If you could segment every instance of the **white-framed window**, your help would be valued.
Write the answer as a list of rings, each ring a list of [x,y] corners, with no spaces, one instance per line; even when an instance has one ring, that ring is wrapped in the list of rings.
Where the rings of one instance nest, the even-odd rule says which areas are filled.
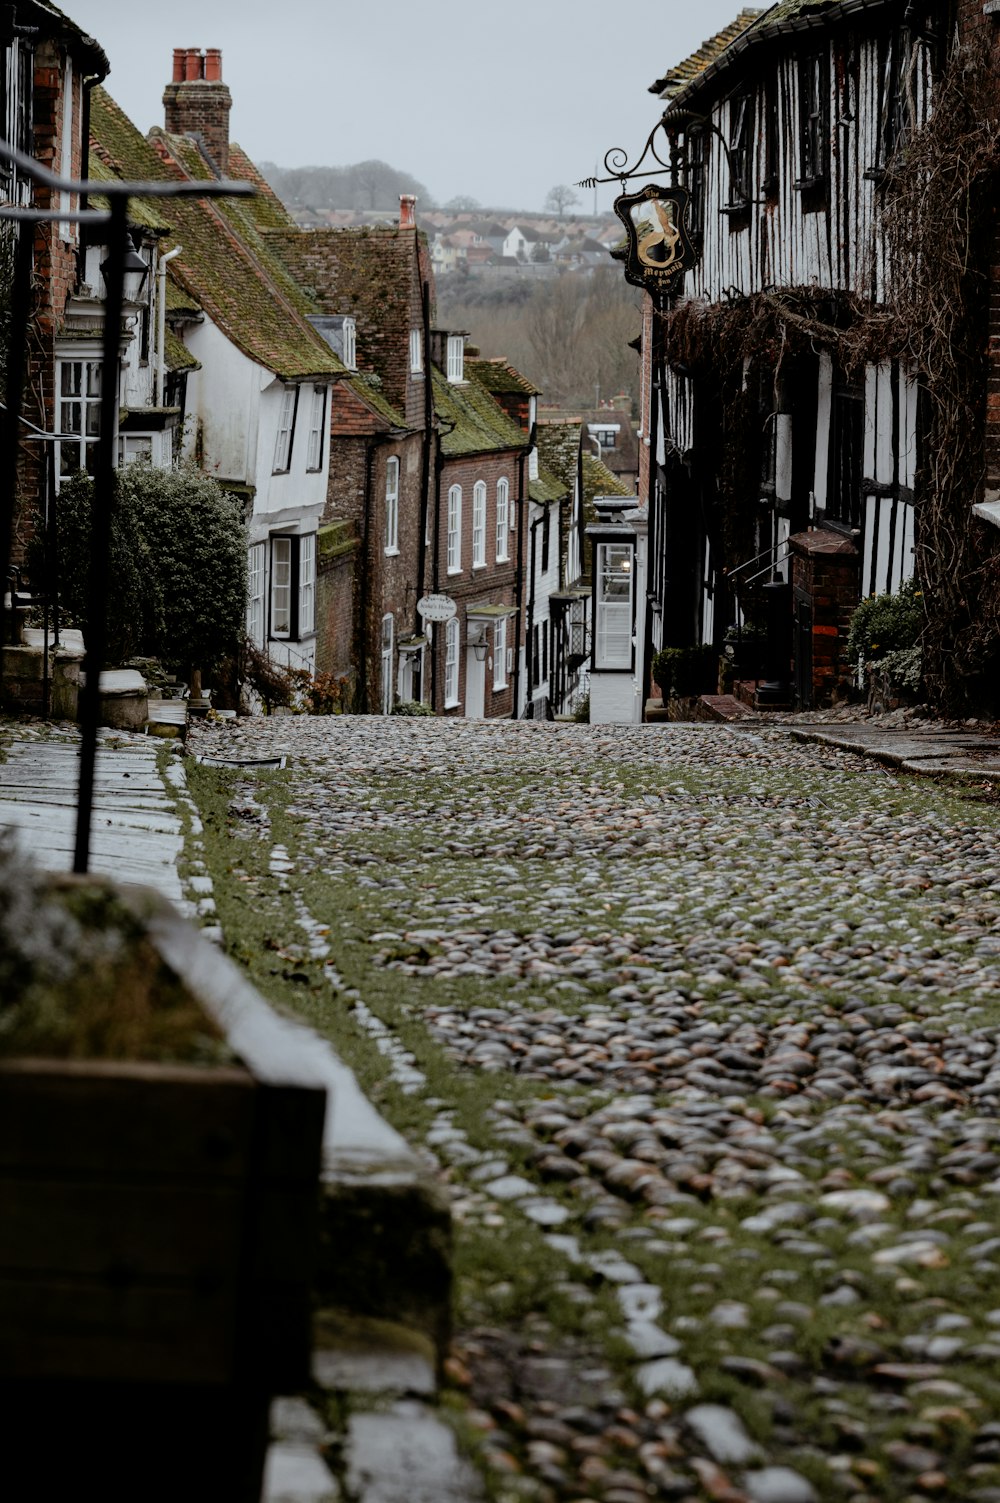
[[[314,386],[311,403],[307,455],[307,469],[312,472],[321,471],[323,462],[326,407],[326,387]]]
[[[484,481],[476,481],[473,490],[472,536],[472,568],[483,568],[486,564],[486,529],[487,489]]]
[[[99,439],[102,365],[100,359],[59,360],[59,432],[68,436],[59,440],[58,471],[62,478],[82,468],[93,474],[96,464],[96,446]]]
[[[152,461],[153,453],[153,438],[151,434],[120,434],[118,440],[118,464],[120,469],[139,460]]]
[[[632,665],[632,623],[633,549],[627,544],[606,542],[597,545],[594,656],[594,669],[630,669]]]
[[[412,328],[409,333],[409,356],[411,373],[420,373],[423,369],[423,356],[422,331],[418,328]]]
[[[265,638],[265,588],[266,554],[265,545],[261,543],[249,547],[248,555],[247,635],[256,646],[263,647]]]
[[[453,618],[446,623],[445,640],[444,701],[446,707],[452,707],[458,704],[458,669],[460,628],[457,618]]]
[[[283,389],[273,465],[273,473],[285,473],[290,470],[298,392],[295,386],[287,386]]]
[[[350,370],[357,370],[356,345],[356,327],[355,320],[351,317],[345,317],[342,325],[343,363]]]
[[[299,538],[299,559],[298,632],[299,638],[313,633],[315,629],[316,573],[316,534],[308,534]]]
[[[464,336],[460,335],[448,336],[447,343],[447,378],[449,382],[460,383],[464,381]]]
[[[507,651],[506,644],[507,622],[506,618],[498,618],[494,624],[493,663],[493,690],[502,690],[506,685],[506,665]]]
[[[505,478],[501,478],[497,481],[496,502],[496,562],[508,561],[509,556],[510,509],[509,498],[509,481]]]
[[[454,485],[449,489],[447,519],[447,569],[449,573],[461,572],[462,489],[460,485]]]
[[[315,632],[316,609],[316,533],[303,535],[273,535],[270,539],[270,617],[269,634],[271,638],[297,640]]]
[[[386,715],[391,713],[394,701],[394,617],[391,613],[382,617],[381,636],[381,712]]]
[[[385,553],[393,555],[398,554],[399,474],[399,458],[391,457],[387,460],[386,469],[385,514]]]
[[[293,539],[288,536],[271,538],[271,610],[270,637],[288,639],[292,634],[292,561]]]

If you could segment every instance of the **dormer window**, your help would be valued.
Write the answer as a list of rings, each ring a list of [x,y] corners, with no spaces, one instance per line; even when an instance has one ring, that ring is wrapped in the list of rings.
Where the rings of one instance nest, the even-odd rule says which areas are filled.
[[[343,363],[350,370],[357,370],[356,349],[356,328],[354,319],[350,317],[344,317],[342,334],[343,342]]]
[[[448,336],[447,345],[447,380],[452,383],[460,383],[464,381],[464,335]]]

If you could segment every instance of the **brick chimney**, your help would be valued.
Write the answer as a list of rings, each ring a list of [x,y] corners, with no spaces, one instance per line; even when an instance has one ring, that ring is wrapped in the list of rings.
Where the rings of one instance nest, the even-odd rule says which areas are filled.
[[[176,48],[173,54],[173,75],[164,92],[165,128],[168,133],[194,137],[204,149],[221,176],[227,176],[229,151],[229,119],[232,101],[229,89],[222,81],[222,55],[219,49]]]
[[[411,194],[399,194],[400,208],[399,225],[400,229],[416,229],[415,211],[416,196]]]

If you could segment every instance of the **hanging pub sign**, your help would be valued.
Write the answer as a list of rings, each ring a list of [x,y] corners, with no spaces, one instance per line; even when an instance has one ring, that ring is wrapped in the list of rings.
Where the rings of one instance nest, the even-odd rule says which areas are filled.
[[[671,294],[676,291],[685,271],[694,263],[694,251],[685,227],[688,193],[682,188],[665,188],[656,184],[649,184],[635,194],[622,194],[614,201],[614,209],[626,228],[626,243],[615,255],[623,260],[626,280],[649,291]]]

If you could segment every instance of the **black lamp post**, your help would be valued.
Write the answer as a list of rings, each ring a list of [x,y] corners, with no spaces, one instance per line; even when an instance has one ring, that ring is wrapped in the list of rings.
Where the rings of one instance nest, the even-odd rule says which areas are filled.
[[[0,208],[0,218],[21,222],[15,273],[3,459],[0,478],[0,587],[5,588],[10,561],[17,478],[17,446],[24,384],[34,225],[45,221],[102,223],[108,226],[109,255],[101,268],[107,288],[104,317],[100,430],[97,446],[89,587],[89,616],[84,685],[80,697],[81,749],[73,871],[84,874],[89,868],[101,672],[106,649],[111,523],[115,497],[115,445],[117,425],[122,320],[127,291],[139,300],[150,267],[138,254],[128,232],[128,209],[130,198],[188,198],[253,197],[256,187],[246,182],[169,180],[152,182],[82,181],[60,177],[32,158],[0,140],[0,161],[18,167],[26,180],[49,189],[51,195],[103,196],[111,205],[109,214],[88,210],[76,211]],[[126,289],[126,278],[135,279]]]

